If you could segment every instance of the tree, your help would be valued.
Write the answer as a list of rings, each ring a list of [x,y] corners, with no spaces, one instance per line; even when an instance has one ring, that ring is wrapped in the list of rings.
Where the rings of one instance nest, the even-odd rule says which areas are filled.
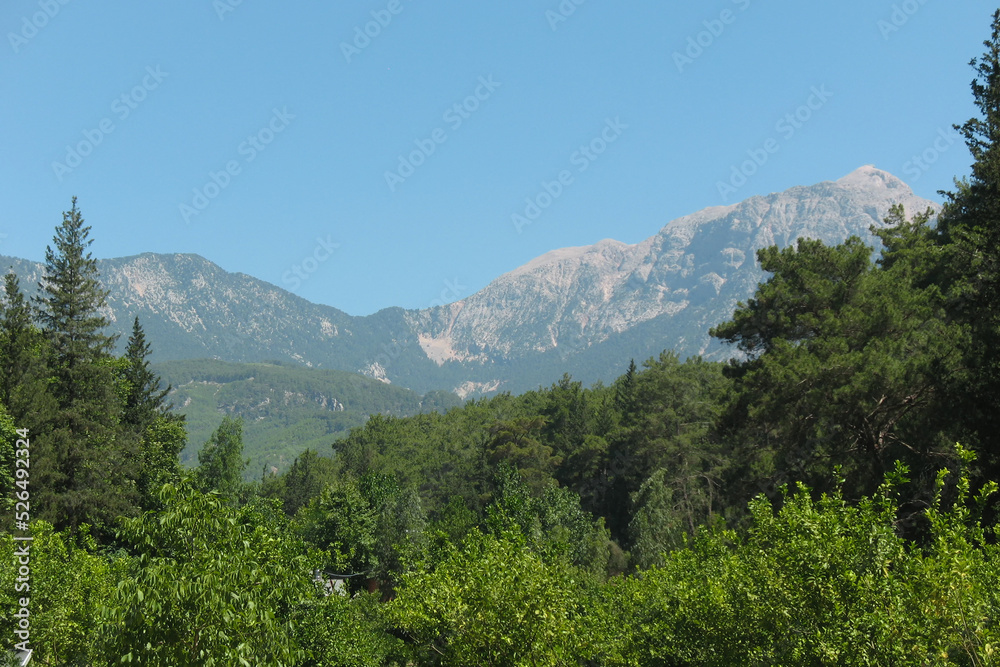
[[[234,498],[238,496],[243,487],[242,475],[249,462],[243,455],[242,419],[227,416],[198,453],[199,465],[195,472],[195,477],[200,488],[204,491],[214,490],[226,496]]]
[[[363,574],[374,575],[379,565],[377,537],[378,515],[361,491],[357,482],[352,479],[344,479],[328,487],[299,511],[296,518],[300,533],[307,542],[324,551],[327,557],[324,567],[331,572],[350,575]]]
[[[44,361],[45,357],[44,342],[41,332],[34,326],[34,313],[30,303],[21,291],[18,277],[13,273],[7,273],[4,278],[5,303],[0,314],[0,399],[17,423],[26,423],[29,417],[36,423],[49,416],[51,400],[46,393]]]
[[[949,456],[947,430],[938,417],[942,385],[960,369],[959,349],[964,329],[947,321],[938,288],[923,284],[923,274],[894,255],[913,240],[900,231],[900,236],[885,235],[890,244],[886,268],[874,266],[871,249],[854,236],[836,247],[801,238],[795,248],[765,248],[757,254],[763,270],[773,273],[747,304],[740,304],[731,321],[712,329],[712,335],[737,345],[746,358],[732,362],[726,373],[735,380],[736,395],[722,422],[734,447],[730,478],[746,497],[794,478],[818,488],[828,489],[830,466],[841,464],[849,482],[845,490],[856,497],[873,492],[896,459],[906,460],[917,471],[933,470],[942,457]],[[916,219],[916,227],[926,224],[926,219]]]
[[[532,546],[547,562],[564,561],[602,580],[607,576],[620,573],[625,567],[625,558],[620,549],[611,539],[610,533],[605,527],[603,518],[596,518],[582,509],[580,497],[570,489],[551,486],[546,488],[544,494],[533,502],[539,529]]]
[[[63,223],[55,229],[54,246],[46,249],[44,275],[37,300],[39,318],[47,342],[47,372],[51,379],[49,389],[55,403],[55,412],[48,424],[43,424],[37,458],[38,499],[43,518],[48,518],[58,527],[90,523],[99,529],[108,528],[118,516],[135,514],[138,496],[135,484],[137,455],[135,439],[117,437],[117,424],[120,413],[112,379],[111,351],[116,339],[104,333],[107,322],[100,311],[106,306],[107,291],[101,287],[96,261],[87,250],[92,241],[73,197],[71,210],[63,214]]]
[[[122,375],[125,393],[122,414],[122,423],[133,427],[140,433],[158,416],[164,414],[169,408],[164,399],[169,394],[171,387],[161,388],[161,379],[149,367],[148,359],[152,349],[136,316],[124,356],[125,364]]]
[[[533,493],[540,494],[545,487],[554,483],[552,475],[562,458],[553,454],[553,448],[541,442],[538,437],[545,424],[544,417],[520,417],[511,420],[499,421],[490,428],[491,438],[487,446],[489,453],[489,462],[495,466],[503,462],[508,463],[522,475]]]
[[[636,508],[629,526],[632,560],[636,567],[643,569],[656,565],[662,565],[667,553],[683,546],[685,537],[689,534],[684,519],[684,508],[679,506],[677,495],[668,482],[669,471],[661,468],[652,474],[643,484],[633,498],[633,503]]]
[[[668,553],[661,565],[607,587],[587,618],[603,636],[598,664],[646,666],[673,665],[839,665],[863,667],[900,664],[949,665],[988,665],[996,663],[998,630],[995,580],[1000,564],[1000,553],[977,516],[997,485],[990,482],[974,494],[964,470],[955,483],[946,469],[938,473],[934,498],[925,515],[930,524],[930,538],[922,548],[897,535],[898,494],[906,482],[906,467],[896,466],[873,496],[851,503],[838,491],[817,496],[801,483],[774,501],[760,495],[749,504],[751,522],[743,532],[716,529],[703,531],[685,547]],[[960,447],[954,456],[964,468],[971,460]],[[946,486],[955,500],[950,507],[941,499]]]
[[[625,374],[619,377],[615,384],[615,404],[622,417],[623,420],[630,420],[635,412],[637,404],[637,398],[636,381],[637,369],[634,358],[632,359]]]
[[[216,493],[203,494],[186,481],[162,487],[160,505],[165,509],[125,521],[120,537],[136,555],[127,579],[116,588],[105,612],[105,653],[116,661],[155,665],[299,665],[306,656],[296,642],[293,610],[300,604],[320,597],[311,577],[321,558],[292,534],[279,507],[250,505],[235,509]]]
[[[407,570],[423,559],[427,545],[426,534],[426,517],[419,494],[413,489],[402,489],[393,476],[374,473],[362,478],[359,483],[359,489],[376,517],[374,552],[377,565],[373,571],[373,577],[390,589],[401,573]]]
[[[970,62],[976,74],[972,84],[973,99],[979,115],[955,127],[963,136],[974,160],[968,180],[956,183],[956,192],[944,192],[946,203],[939,219],[939,233],[936,238],[943,251],[940,281],[947,296],[949,316],[971,328],[971,340],[965,351],[966,366],[972,370],[970,380],[953,389],[957,399],[950,408],[982,444],[991,442],[1000,428],[1000,412],[997,401],[1000,389],[1000,283],[1000,165],[1000,19],[1000,9],[993,16],[991,37],[984,44],[986,49],[982,56]],[[993,473],[1000,469],[1000,456],[995,447],[987,447],[985,463]]]
[[[544,441],[548,443],[558,457],[563,458],[576,452],[582,444],[589,425],[587,403],[581,382],[572,380],[568,374],[565,375],[544,394],[545,400],[540,412],[543,422],[541,432]]]
[[[17,443],[21,436],[17,431],[16,423],[11,417],[4,406],[0,403],[0,495],[0,508],[5,514],[0,521],[0,527],[10,530],[14,505],[14,495],[17,470],[15,460],[15,456],[19,447]],[[21,475],[27,474],[22,471]]]
[[[651,359],[644,363],[645,370],[637,377],[638,414],[632,429],[635,442],[633,454],[637,460],[637,469],[630,485],[632,506],[635,507],[635,498],[650,471],[665,470],[660,482],[669,487],[673,495],[676,517],[689,535],[694,533],[697,527],[712,520],[720,498],[721,477],[726,462],[716,433],[718,418],[729,396],[730,384],[724,377],[721,364],[706,363],[699,356],[681,363],[675,352],[664,352],[656,359]]]
[[[290,516],[294,516],[296,512],[313,498],[319,495],[323,489],[337,479],[339,472],[339,466],[332,458],[322,455],[308,448],[297,457],[291,467],[280,476],[266,476],[262,482],[261,495],[265,497],[274,497],[281,500],[284,511]]]
[[[107,657],[101,646],[107,629],[101,627],[101,610],[109,604],[117,584],[125,578],[125,559],[110,559],[101,554],[95,538],[84,529],[74,535],[56,532],[51,524],[40,520],[31,522],[30,563],[30,581],[17,582],[17,577],[25,542],[17,542],[12,534],[0,534],[0,626],[5,628],[4,654],[11,647],[12,631],[19,624],[14,615],[20,611],[19,598],[29,597],[28,615],[30,646],[34,651],[31,661],[17,664],[82,665],[104,665]]]
[[[506,461],[502,461],[497,467],[494,478],[494,497],[486,512],[486,525],[494,534],[515,533],[522,535],[527,541],[534,541],[539,535],[541,529],[530,487],[516,468]]]
[[[121,413],[119,428],[120,436],[138,442],[139,462],[136,481],[142,509],[148,510],[156,506],[158,489],[167,482],[176,481],[180,473],[179,455],[186,443],[187,437],[184,425],[184,416],[172,412],[171,407],[165,400],[171,388],[161,388],[161,378],[150,369],[148,359],[152,349],[136,316],[124,356],[115,360],[116,377]]]
[[[54,247],[47,247],[45,255],[45,276],[40,284],[41,296],[36,297],[39,307],[39,317],[52,348],[52,370],[56,382],[53,388],[63,409],[87,398],[93,399],[91,404],[96,409],[91,392],[98,390],[105,395],[111,383],[100,383],[106,376],[93,372],[98,363],[108,358],[116,338],[103,333],[109,322],[99,313],[106,305],[107,290],[102,287],[96,261],[86,249],[93,241],[89,239],[90,227],[85,225],[74,196],[71,210],[63,214],[63,224],[55,229]],[[95,415],[87,413],[79,418],[97,419]]]
[[[402,640],[390,633],[391,627],[385,608],[377,593],[360,593],[352,597],[331,594],[320,600],[303,604],[296,627],[296,634],[303,649],[309,653],[311,660],[304,665],[322,667],[382,667],[386,665],[414,665],[411,652]]]
[[[712,514],[719,484],[719,447],[713,433],[721,405],[727,398],[728,382],[723,378],[718,364],[705,363],[696,358],[682,363],[674,352],[665,351],[643,363],[643,371],[636,373],[632,370],[617,381],[616,396],[630,395],[627,417],[607,435],[608,449],[606,484],[602,514],[607,517],[613,534],[623,543],[629,538],[627,527],[634,510],[633,499],[650,472],[667,467],[673,485],[681,491],[688,510],[685,521],[699,523]]]
[[[140,471],[136,481],[137,487],[140,494],[140,506],[144,511],[158,507],[158,491],[164,484],[177,481],[181,475],[179,456],[186,443],[187,439],[183,416],[167,413],[159,414],[145,427],[139,448],[141,459]]]
[[[424,664],[455,665],[508,665],[513,666],[578,664],[576,656],[583,638],[578,631],[579,615],[572,569],[564,564],[548,564],[526,548],[520,536],[512,534],[494,536],[472,531],[461,549],[452,548],[434,568],[405,575],[396,599],[390,603],[389,613],[394,625],[414,644]]]

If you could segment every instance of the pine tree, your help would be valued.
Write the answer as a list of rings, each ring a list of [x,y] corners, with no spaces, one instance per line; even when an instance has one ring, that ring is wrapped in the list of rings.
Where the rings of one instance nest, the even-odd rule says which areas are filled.
[[[632,359],[625,374],[619,378],[615,385],[615,404],[622,417],[622,421],[629,422],[635,411],[637,403],[636,388],[636,378],[637,368],[634,359]]]
[[[49,412],[47,408],[49,401],[45,390],[43,360],[43,342],[41,333],[33,323],[34,314],[30,303],[21,291],[18,277],[13,273],[8,273],[4,279],[5,303],[0,314],[0,399],[16,423],[24,424],[37,420]]]
[[[71,210],[63,214],[63,224],[57,228],[54,240],[55,248],[47,246],[45,258],[45,276],[40,284],[41,296],[36,298],[39,308],[39,318],[52,346],[53,367],[56,383],[55,391],[63,407],[88,396],[98,378],[92,374],[94,365],[109,358],[116,339],[104,333],[109,321],[99,312],[105,306],[109,291],[102,288],[96,261],[86,249],[93,241],[89,239],[90,227],[85,227],[74,196]]]
[[[949,303],[949,312],[954,319],[970,327],[973,341],[966,354],[966,365],[972,372],[972,378],[952,390],[956,400],[953,411],[984,446],[994,441],[1000,428],[1000,413],[997,397],[1000,390],[1000,233],[1000,9],[993,16],[991,38],[985,42],[986,52],[970,63],[976,74],[972,84],[973,97],[980,114],[955,128],[963,135],[974,160],[970,179],[957,183],[957,192],[943,193],[947,200],[939,220],[939,242],[943,245],[944,268],[941,272]],[[984,463],[1000,470],[1000,453],[986,446]]]
[[[46,249],[45,273],[36,302],[43,333],[48,342],[47,368],[50,379],[50,391],[55,403],[55,413],[38,441],[42,446],[33,462],[37,461],[38,478],[41,488],[38,498],[41,516],[59,527],[90,523],[99,530],[108,529],[117,517],[134,513],[137,494],[134,483],[138,459],[135,438],[122,438],[117,431],[120,410],[114,391],[111,351],[116,338],[103,333],[108,322],[99,311],[106,306],[107,292],[101,285],[96,261],[88,251],[90,228],[85,226],[74,197],[71,210],[63,214],[63,223],[55,229],[54,246]]]
[[[152,351],[137,316],[134,321],[131,335],[128,342],[124,358],[123,379],[125,383],[125,393],[122,417],[122,423],[135,428],[140,431],[150,424],[159,415],[170,409],[165,400],[172,387],[161,388],[161,378],[150,369],[148,358]]]
[[[165,400],[172,387],[161,388],[161,378],[150,369],[148,358],[153,351],[136,316],[124,357],[118,360],[121,403],[121,437],[138,440],[139,461],[136,481],[142,510],[159,508],[159,489],[164,483],[176,481],[180,473],[179,455],[186,443],[185,416],[171,411],[171,405]]]

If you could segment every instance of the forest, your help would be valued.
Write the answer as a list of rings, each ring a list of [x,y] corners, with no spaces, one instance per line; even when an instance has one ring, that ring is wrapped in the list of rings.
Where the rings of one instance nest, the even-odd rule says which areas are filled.
[[[45,275],[37,298],[27,299],[14,273],[6,274],[0,319],[0,610],[6,663],[50,665],[623,665],[1000,665],[1000,495],[1000,404],[1000,10],[983,55],[972,62],[977,116],[958,126],[974,159],[969,177],[956,181],[941,212],[892,210],[873,247],[855,236],[834,247],[802,238],[794,247],[762,249],[757,258],[769,277],[713,334],[735,352],[727,364],[679,358],[668,350],[639,364],[625,360],[615,382],[585,387],[571,377],[521,395],[502,394],[405,418],[376,413],[329,448],[307,449],[283,473],[244,477],[243,422],[228,416],[199,449],[196,466],[182,467],[179,456],[187,444],[185,417],[168,400],[169,389],[149,366],[150,344],[137,318],[123,355],[116,356],[101,313],[107,295],[88,247],[93,239],[74,198],[45,253]]]

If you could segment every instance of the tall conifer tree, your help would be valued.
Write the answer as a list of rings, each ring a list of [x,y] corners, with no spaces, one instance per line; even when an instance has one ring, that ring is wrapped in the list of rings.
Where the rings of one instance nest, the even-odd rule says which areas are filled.
[[[974,160],[969,179],[957,182],[957,192],[943,193],[947,199],[939,224],[939,240],[944,247],[946,260],[942,275],[949,301],[949,311],[954,318],[970,327],[973,342],[965,357],[972,378],[952,390],[957,400],[954,411],[979,441],[987,465],[1000,470],[1000,449],[997,445],[997,434],[1000,430],[1000,405],[997,398],[1000,387],[1000,242],[1000,9],[993,16],[991,38],[984,43],[986,50],[980,58],[970,61],[976,76],[972,83],[973,98],[980,115],[955,128],[963,135]]]
[[[125,353],[123,374],[126,385],[122,418],[122,422],[141,431],[168,408],[164,400],[171,388],[162,388],[159,376],[150,369],[148,358],[151,353],[151,347],[146,338],[138,317],[136,316]]]
[[[39,317],[48,345],[48,372],[51,379],[50,392],[55,402],[55,413],[44,436],[37,441],[43,446],[36,457],[41,491],[38,498],[41,516],[61,527],[90,523],[100,529],[109,528],[116,516],[134,513],[136,492],[134,482],[137,457],[130,449],[137,445],[133,439],[121,438],[117,432],[120,409],[115,395],[110,354],[116,339],[104,332],[108,322],[100,312],[106,305],[107,292],[101,285],[96,261],[87,250],[92,241],[74,197],[71,210],[63,214],[63,223],[55,229],[54,244],[46,249],[45,272],[37,299]]]
[[[144,510],[158,507],[158,492],[163,483],[176,479],[180,472],[179,455],[186,442],[183,415],[172,412],[171,407],[165,400],[171,388],[161,388],[161,378],[151,370],[148,358],[153,351],[136,316],[124,356],[118,360],[121,408],[120,438],[138,441],[139,461],[136,482],[140,497],[140,505]]]

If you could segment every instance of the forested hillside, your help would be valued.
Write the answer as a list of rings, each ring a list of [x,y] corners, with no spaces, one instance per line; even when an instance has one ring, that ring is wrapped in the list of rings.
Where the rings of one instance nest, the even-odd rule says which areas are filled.
[[[284,471],[301,452],[308,449],[321,450],[328,454],[331,443],[347,434],[351,428],[362,426],[370,415],[405,416],[458,406],[462,400],[449,392],[433,391],[421,396],[410,390],[344,371],[313,369],[287,363],[234,364],[218,360],[193,360],[153,364],[152,368],[171,389],[165,398],[186,416],[188,445],[181,453],[181,462],[187,465],[196,464],[198,447],[207,440],[226,415],[244,419],[244,453],[250,461],[247,473],[259,478],[262,470]]]
[[[48,250],[38,298],[29,302],[13,275],[7,275],[0,324],[0,484],[5,504],[0,551],[0,614],[14,659],[54,665],[624,665],[1000,665],[1000,495],[1000,409],[1000,10],[971,86],[978,115],[959,127],[974,158],[971,177],[956,183],[939,215],[893,207],[874,247],[856,236],[836,245],[801,238],[794,247],[766,247],[756,256],[768,278],[710,335],[739,352],[726,364],[664,352],[647,360],[623,360],[617,380],[587,387],[567,375],[551,386],[457,404],[447,395],[416,397],[336,376],[338,396],[283,367],[267,365],[161,369],[165,376],[199,378],[229,413],[198,447],[194,469],[183,471],[179,457],[186,439],[182,400],[171,408],[165,383],[149,366],[150,345],[136,319],[123,356],[114,355],[88,228],[74,199]],[[276,380],[287,383],[290,403],[363,404],[379,409],[343,438],[300,454],[284,472],[246,478],[245,435],[278,398]],[[326,437],[290,423],[282,436],[320,442]]]

